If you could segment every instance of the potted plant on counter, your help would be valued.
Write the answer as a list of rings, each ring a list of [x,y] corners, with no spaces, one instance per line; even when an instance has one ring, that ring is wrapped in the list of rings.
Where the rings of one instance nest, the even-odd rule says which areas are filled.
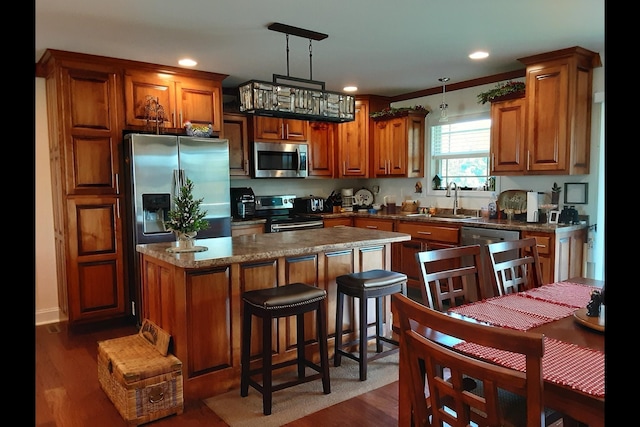
[[[204,199],[194,199],[192,195],[194,184],[188,177],[185,183],[180,189],[178,194],[175,199],[174,208],[168,212],[169,221],[165,222],[166,229],[173,231],[176,235],[177,246],[186,248],[193,247],[196,235],[198,231],[208,228],[209,224],[204,218],[207,212],[199,208]]]

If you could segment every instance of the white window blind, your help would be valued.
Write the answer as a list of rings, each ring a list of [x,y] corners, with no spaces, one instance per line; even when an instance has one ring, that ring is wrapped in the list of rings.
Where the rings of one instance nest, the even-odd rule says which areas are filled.
[[[443,188],[449,183],[454,182],[461,187],[478,190],[486,190],[489,174],[490,130],[491,120],[487,118],[476,118],[469,120],[455,120],[442,124],[432,125],[431,130],[431,157],[435,173],[440,176]]]

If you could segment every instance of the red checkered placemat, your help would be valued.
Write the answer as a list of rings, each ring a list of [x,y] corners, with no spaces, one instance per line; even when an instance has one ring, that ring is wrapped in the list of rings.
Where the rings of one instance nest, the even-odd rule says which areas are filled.
[[[476,320],[488,323],[494,325],[519,330],[526,330],[543,324],[549,322],[554,319],[549,318],[517,311],[491,302],[491,300],[487,300],[453,308],[448,311],[451,313],[455,313],[476,319]],[[505,297],[498,297],[497,299]]]
[[[557,320],[572,315],[575,310],[575,308],[536,299],[523,297],[517,294],[512,294],[500,297],[487,300],[488,303],[497,305],[502,307],[548,320],[546,321]]]
[[[527,290],[518,294],[527,297],[576,308],[581,308],[586,306],[590,300],[592,291],[599,288],[582,284],[567,282],[558,282]]]
[[[542,362],[544,379],[558,384],[565,385],[583,392],[604,399],[605,391],[605,385],[604,352],[585,348],[577,345],[545,337],[545,351]],[[454,346],[455,349],[504,366],[524,372],[525,368],[525,359],[523,355],[466,342],[463,342]]]

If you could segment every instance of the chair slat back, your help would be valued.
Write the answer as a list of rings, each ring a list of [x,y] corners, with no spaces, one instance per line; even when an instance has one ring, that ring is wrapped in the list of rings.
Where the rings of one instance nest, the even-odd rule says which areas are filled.
[[[416,258],[421,270],[422,285],[421,289],[423,304],[433,309],[444,311],[449,308],[484,299],[484,281],[483,265],[481,258],[481,248],[478,244],[418,252]]]
[[[544,426],[542,358],[544,352],[543,335],[535,333],[518,331],[466,321],[429,308],[402,295],[396,294],[392,296],[392,306],[398,317],[400,332],[400,362],[409,367],[410,375],[400,377],[410,384],[400,384],[410,390],[412,410],[414,425],[441,426],[445,423],[454,427],[466,427],[472,421],[480,426],[495,426],[504,425],[504,415],[500,409],[498,389],[503,389],[526,397],[526,426],[531,427]],[[442,336],[516,353],[525,359],[526,372],[522,372],[468,356],[444,345]],[[465,377],[471,377],[481,385],[484,392],[480,395],[465,387]],[[442,367],[448,368],[451,376],[444,379]]]
[[[518,240],[491,243],[486,246],[492,270],[492,279],[493,285],[499,295],[504,295],[510,293],[515,293],[538,287],[543,285],[542,277],[542,273],[536,239],[532,237]]]

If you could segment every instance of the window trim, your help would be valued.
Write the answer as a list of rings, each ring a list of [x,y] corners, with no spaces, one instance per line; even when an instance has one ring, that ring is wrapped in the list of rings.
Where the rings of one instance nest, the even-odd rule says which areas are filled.
[[[425,178],[427,179],[427,196],[445,196],[447,190],[434,190],[431,185],[434,175],[435,161],[431,156],[432,151],[431,128],[441,124],[434,115],[433,120],[428,120],[426,132],[426,145],[425,149],[429,160],[425,166],[426,172]],[[452,124],[461,123],[471,121],[491,119],[490,111],[483,112],[450,116],[449,115],[447,123]],[[484,198],[491,197],[492,193],[500,193],[500,176],[493,175],[495,179],[495,189],[483,191],[475,190],[459,190],[460,194],[464,194],[464,197],[476,198]]]

